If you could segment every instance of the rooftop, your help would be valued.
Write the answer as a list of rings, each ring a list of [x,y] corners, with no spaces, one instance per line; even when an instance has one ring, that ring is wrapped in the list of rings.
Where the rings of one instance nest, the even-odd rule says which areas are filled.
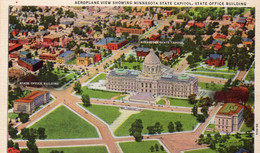
[[[73,51],[66,51],[64,52],[57,57],[63,58],[68,56],[72,54],[73,53],[75,52]]]
[[[22,98],[16,99],[15,102],[29,103],[33,101],[36,97],[41,96],[39,95],[50,93],[47,91],[33,91],[33,92],[26,96]]]
[[[218,112],[217,114],[220,115],[225,115],[232,116],[234,114],[238,114],[241,110],[243,107],[242,105],[235,103],[225,103],[222,107]]]
[[[41,62],[41,60],[37,59],[23,58],[21,58],[19,59],[31,65],[34,65],[38,63],[39,62]]]

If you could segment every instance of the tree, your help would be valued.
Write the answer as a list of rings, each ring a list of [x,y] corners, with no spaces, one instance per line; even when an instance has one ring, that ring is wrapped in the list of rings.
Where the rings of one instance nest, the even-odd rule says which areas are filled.
[[[30,152],[31,151],[33,153],[39,153],[37,145],[35,144],[35,140],[33,139],[29,140],[28,140],[26,144]]]
[[[154,146],[151,146],[150,148],[151,152],[154,152]]]
[[[78,81],[75,83],[74,90],[76,93],[81,93],[82,89],[81,91],[81,83]]]
[[[164,147],[161,145],[160,149],[161,147],[161,151],[164,151]]]
[[[196,96],[198,95],[194,94],[192,94],[188,96],[189,103],[192,104],[196,104],[197,103]]]
[[[198,114],[197,117],[197,121],[201,123],[205,122],[205,116],[201,114]]]
[[[196,116],[197,116],[198,112],[197,114],[198,110],[198,106],[197,105],[193,105],[192,112],[193,115]]]
[[[182,131],[182,128],[183,126],[180,121],[176,121],[178,122],[175,122],[177,132],[178,131]]]
[[[208,107],[207,106],[203,106],[201,110],[201,111],[206,119],[208,116]]]
[[[18,143],[14,143],[14,147],[15,149],[20,150],[19,145]]]
[[[158,151],[159,151],[159,147],[158,144],[155,144],[155,150]]]
[[[174,126],[173,122],[169,122],[168,127],[168,132],[172,133],[173,131],[174,133]]]
[[[84,94],[83,92],[82,97],[81,99],[85,107],[86,106],[90,106],[91,105],[89,95],[85,93]]]
[[[142,122],[142,120],[140,119],[136,119],[134,123],[131,124],[131,128],[129,130],[130,135],[135,137],[135,139],[138,143],[139,142],[142,140],[142,135],[141,135],[143,127]]]
[[[29,114],[19,113],[18,117],[19,117],[21,122],[24,123],[26,123],[29,119],[29,115],[27,115]]]
[[[155,134],[156,132],[154,126],[149,126],[147,127],[148,133],[149,134]]]
[[[154,126],[155,132],[159,134],[161,134],[162,130],[163,132],[163,127],[164,126],[160,125],[160,122],[156,122]]]
[[[46,137],[45,132],[45,128],[39,127],[37,131],[39,138],[40,139],[45,139]]]
[[[21,131],[22,139],[28,139],[30,134],[29,131],[29,129],[27,128],[23,128]]]
[[[14,129],[14,126],[13,128],[11,124],[10,124],[8,126],[8,132],[11,138],[15,139],[16,137],[17,139],[17,135],[18,131],[16,126]]]
[[[12,140],[8,140],[8,148],[12,148],[14,146],[14,142]]]

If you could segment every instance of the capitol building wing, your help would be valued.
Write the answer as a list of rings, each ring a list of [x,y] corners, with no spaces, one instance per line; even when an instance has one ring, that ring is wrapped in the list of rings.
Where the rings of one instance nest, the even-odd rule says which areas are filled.
[[[162,67],[165,65],[162,65],[159,59],[152,49],[146,57],[144,61],[142,71],[119,69],[114,70],[110,71],[107,76],[106,83],[106,88],[109,90],[129,92],[140,93],[151,93],[154,95],[166,96],[179,97],[183,97],[183,98],[187,97],[191,94],[198,93],[198,80],[196,77],[192,77],[184,74],[180,75],[175,74],[171,73],[167,73],[162,71]]]

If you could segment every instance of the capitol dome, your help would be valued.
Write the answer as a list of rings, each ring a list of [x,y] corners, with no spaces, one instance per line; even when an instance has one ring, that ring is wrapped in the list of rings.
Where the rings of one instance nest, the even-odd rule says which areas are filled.
[[[143,63],[142,75],[146,77],[159,78],[160,78],[162,72],[161,71],[161,64],[160,60],[156,54],[154,53],[153,49],[151,49],[149,54],[145,57],[145,59]]]
[[[156,54],[154,53],[153,49],[151,49],[149,54],[146,56],[143,64],[154,65],[161,64],[160,60]]]

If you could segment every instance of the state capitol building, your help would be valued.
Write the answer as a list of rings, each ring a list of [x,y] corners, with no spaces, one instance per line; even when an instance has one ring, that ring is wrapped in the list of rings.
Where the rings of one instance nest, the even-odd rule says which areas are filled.
[[[198,79],[195,77],[188,76],[184,74],[180,75],[173,74],[173,71],[171,72],[168,70],[171,69],[161,64],[160,60],[151,48],[150,52],[145,58],[143,64],[142,71],[119,69],[113,70],[108,73],[106,80],[106,89],[110,90],[119,91],[138,93],[150,93],[157,96],[165,96],[182,97],[184,98],[190,95],[198,92]]]

